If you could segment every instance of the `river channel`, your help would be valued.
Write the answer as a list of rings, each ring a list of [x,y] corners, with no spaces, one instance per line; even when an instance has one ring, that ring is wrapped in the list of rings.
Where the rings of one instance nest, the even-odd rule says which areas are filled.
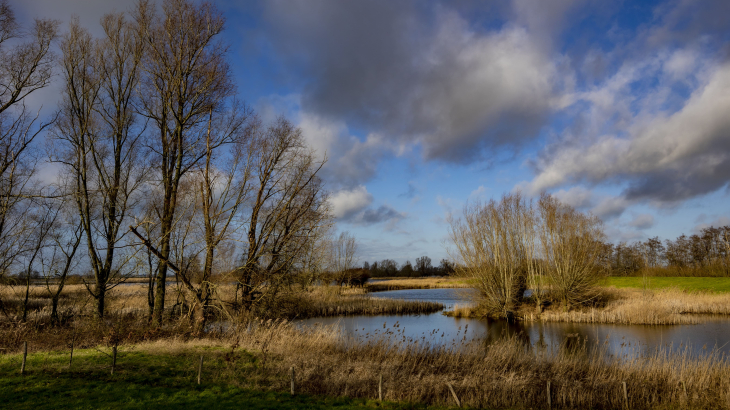
[[[658,349],[670,352],[690,352],[694,355],[704,355],[714,350],[730,355],[730,319],[726,317],[703,317],[701,324],[687,325],[660,325],[656,326],[558,323],[531,322],[527,323],[508,324],[504,321],[491,321],[476,319],[453,318],[437,313],[423,315],[354,316],[325,318],[314,318],[301,321],[301,325],[312,326],[317,324],[337,326],[344,335],[364,340],[386,338],[394,342],[409,341],[427,342],[434,346],[444,345],[457,347],[467,341],[482,341],[488,343],[508,337],[516,337],[536,347],[555,348],[571,343],[577,343],[601,347],[606,354],[618,357],[633,357],[652,353]],[[468,305],[468,289],[416,289],[372,293],[371,297],[441,302],[449,311],[455,304]]]

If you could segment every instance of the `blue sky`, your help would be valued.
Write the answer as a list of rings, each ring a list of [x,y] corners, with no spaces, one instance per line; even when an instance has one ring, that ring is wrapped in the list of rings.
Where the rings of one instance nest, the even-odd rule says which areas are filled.
[[[317,0],[245,1],[223,0],[214,2],[227,18],[226,40],[230,45],[230,59],[240,95],[266,120],[284,114],[300,125],[312,147],[329,158],[324,172],[339,230],[348,230],[358,238],[361,262],[390,258],[402,262],[427,254],[435,261],[447,256],[447,215],[459,213],[467,201],[488,200],[517,189],[532,197],[546,190],[572,206],[602,217],[610,241],[633,241],[655,236],[665,239],[693,233],[707,225],[729,225],[728,184],[730,173],[730,3],[726,1],[603,1],[597,0],[513,1],[321,1]],[[49,17],[67,21],[74,13],[90,30],[98,32],[98,20],[104,12],[129,10],[135,1],[10,0],[20,18]],[[40,95],[46,107],[52,106],[58,97],[51,88]]]

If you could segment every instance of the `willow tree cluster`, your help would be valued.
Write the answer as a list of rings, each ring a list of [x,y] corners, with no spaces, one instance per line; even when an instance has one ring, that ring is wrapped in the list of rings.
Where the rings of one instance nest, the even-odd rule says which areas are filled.
[[[455,257],[459,262],[457,270],[463,275],[471,279],[479,294],[480,304],[491,314],[511,319],[522,301],[527,289],[531,289],[539,311],[546,302],[559,302],[566,308],[588,302],[596,297],[595,283],[600,273],[599,260],[602,241],[604,237],[601,221],[596,217],[579,212],[546,194],[536,202],[527,199],[517,192],[503,196],[500,201],[491,200],[486,203],[474,203],[466,205],[461,216],[450,220],[450,237],[455,247]]]

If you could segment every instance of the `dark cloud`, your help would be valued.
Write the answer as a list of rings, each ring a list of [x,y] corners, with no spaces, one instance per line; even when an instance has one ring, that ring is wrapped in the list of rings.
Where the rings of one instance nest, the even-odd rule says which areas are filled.
[[[364,224],[375,224],[385,222],[390,222],[397,221],[404,218],[404,214],[397,211],[391,207],[386,205],[382,205],[376,209],[368,209],[366,210],[356,218],[356,222]]]
[[[669,51],[659,52],[643,61],[629,64],[599,86],[575,96],[576,100],[586,105],[594,123],[586,126],[582,139],[573,139],[568,135],[544,151],[533,164],[537,175],[530,185],[532,193],[568,184],[585,183],[590,185],[615,184],[624,188],[622,196],[626,203],[650,202],[656,205],[673,206],[686,200],[713,192],[728,186],[730,179],[730,101],[730,64],[719,62],[711,55],[687,47]],[[677,83],[692,86],[688,95],[682,96],[682,91],[676,91]],[[635,89],[634,84],[653,81],[656,85],[649,89]],[[607,207],[607,215],[615,214],[622,207]]]
[[[23,0],[16,2],[12,2],[11,6],[15,7],[19,16],[24,19],[30,21],[34,18],[46,18],[59,20],[63,23],[62,27],[65,31],[66,25],[74,15],[78,17],[81,25],[89,30],[93,35],[100,36],[104,33],[99,23],[104,14],[115,12],[115,13],[132,11],[138,0],[97,0],[93,1],[83,0]],[[161,3],[163,0],[153,0],[152,3]]]
[[[456,12],[446,5],[435,6],[409,1],[333,2],[332,1],[267,1],[265,15],[269,23],[268,36],[284,63],[303,78],[302,109],[329,118],[342,119],[354,127],[381,132],[397,144],[421,143],[425,157],[460,162],[480,158],[484,148],[498,146],[515,146],[533,137],[545,121],[554,86],[555,67],[522,28],[506,25],[498,30],[475,29]]]

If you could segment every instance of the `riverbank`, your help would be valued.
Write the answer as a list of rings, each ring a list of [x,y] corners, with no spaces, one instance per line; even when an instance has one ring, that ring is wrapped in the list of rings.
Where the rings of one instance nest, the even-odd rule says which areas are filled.
[[[14,408],[40,408],[47,403],[49,408],[154,408],[172,405],[225,408],[252,401],[248,408],[317,408],[366,406],[381,407],[376,402],[379,380],[382,375],[384,399],[389,402],[383,408],[422,408],[426,406],[452,406],[454,402],[448,383],[464,406],[484,408],[547,408],[548,382],[552,408],[584,409],[730,408],[730,363],[719,355],[670,354],[662,350],[632,361],[612,356],[596,361],[593,354],[600,354],[601,346],[584,346],[580,341],[553,349],[534,349],[524,345],[517,339],[508,339],[489,344],[473,343],[457,347],[434,347],[409,339],[397,345],[380,341],[342,340],[336,329],[325,327],[300,329],[285,321],[255,321],[216,337],[201,339],[166,338],[162,340],[119,345],[115,374],[110,376],[111,351],[106,344],[75,352],[72,367],[68,368],[69,350],[35,352],[31,344],[26,376],[18,376],[22,356],[17,348],[11,353],[0,355],[0,369],[6,376],[0,380],[0,397],[5,405]],[[295,367],[295,390],[305,396],[289,397],[291,367]],[[200,355],[204,356],[201,386],[196,385]]]

